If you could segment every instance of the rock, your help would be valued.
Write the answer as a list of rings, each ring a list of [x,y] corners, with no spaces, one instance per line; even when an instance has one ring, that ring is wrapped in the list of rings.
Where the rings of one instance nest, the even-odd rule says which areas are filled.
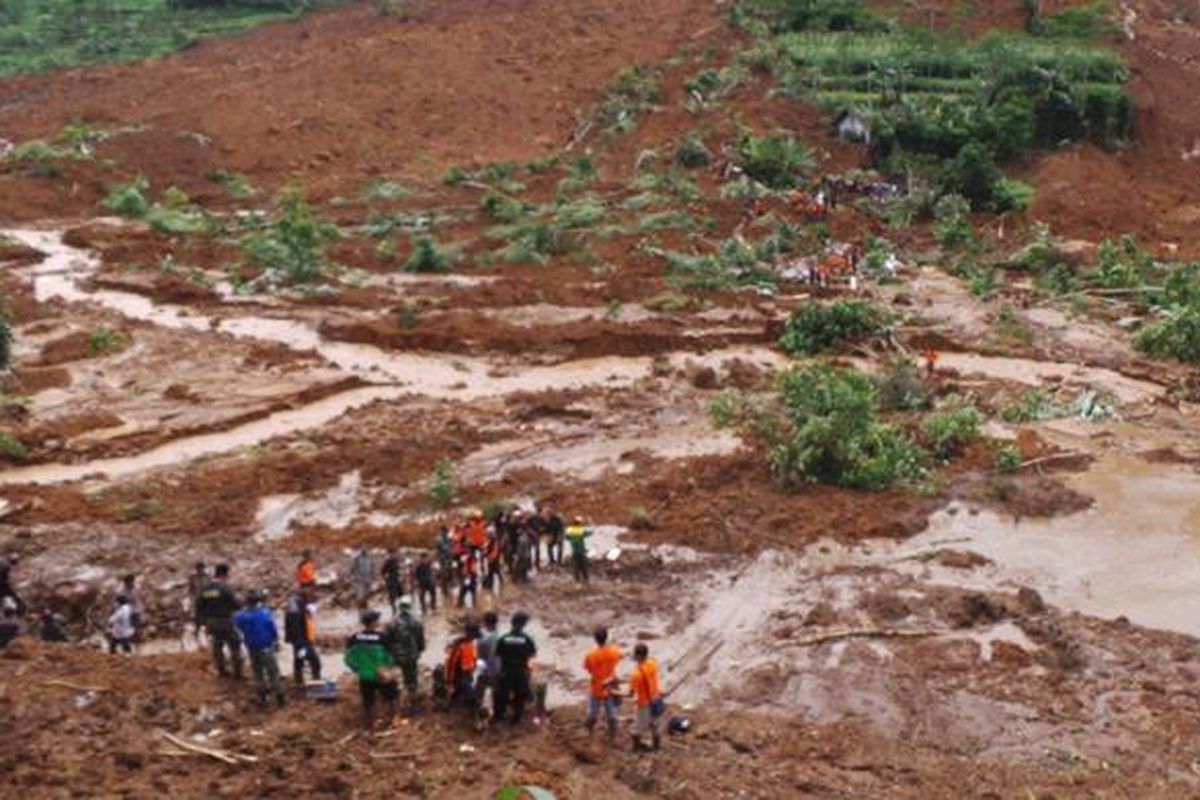
[[[973,627],[981,623],[990,623],[998,621],[1005,616],[1003,609],[993,602],[986,595],[979,593],[967,593],[952,599],[944,610],[946,618],[954,627],[965,628]]]
[[[1047,609],[1044,600],[1038,592],[1032,588],[1023,586],[1019,588],[1016,594],[1017,607],[1020,613],[1025,614],[1038,614],[1042,613]]]
[[[992,560],[972,551],[964,551],[949,549],[938,551],[935,561],[944,567],[959,569],[972,569],[991,564]]]
[[[719,384],[716,371],[710,366],[697,366],[689,369],[689,373],[688,377],[689,381],[695,388],[702,389],[714,389],[718,388]]]

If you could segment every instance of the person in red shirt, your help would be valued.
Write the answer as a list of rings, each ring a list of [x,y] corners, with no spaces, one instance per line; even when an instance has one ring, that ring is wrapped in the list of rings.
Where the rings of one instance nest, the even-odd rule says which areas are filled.
[[[615,739],[618,721],[617,705],[618,699],[615,690],[619,684],[616,674],[617,666],[622,656],[621,650],[616,646],[608,643],[608,630],[604,627],[598,627],[594,632],[595,647],[588,652],[583,661],[583,667],[590,676],[587,719],[586,723],[589,733],[593,732],[601,708],[603,708],[609,739]]]
[[[658,728],[658,721],[663,712],[663,703],[659,680],[657,662],[649,656],[646,644],[638,644],[633,652],[636,664],[629,678],[630,694],[635,700],[635,722],[632,735],[634,750],[645,750],[646,746],[643,737],[648,733],[651,737],[653,749],[658,750],[661,746],[661,740]]]
[[[310,550],[305,550],[302,555],[302,559],[297,568],[296,573],[297,582],[300,588],[305,588],[310,589],[315,588],[317,567],[316,563]]]

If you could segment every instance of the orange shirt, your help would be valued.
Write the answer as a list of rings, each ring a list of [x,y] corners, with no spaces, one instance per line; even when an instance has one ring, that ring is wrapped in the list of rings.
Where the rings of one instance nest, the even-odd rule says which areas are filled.
[[[648,658],[643,662],[635,666],[629,678],[630,688],[635,697],[636,704],[639,708],[649,706],[654,699],[661,696],[658,676],[657,663],[653,658]]]
[[[299,584],[304,585],[314,584],[316,581],[316,563],[311,560],[307,560],[300,563],[297,569],[297,580]]]
[[[477,659],[476,640],[464,638],[452,646],[447,656],[446,669],[447,678],[452,681],[456,680],[458,675],[462,674],[471,675],[476,667]]]
[[[609,644],[602,646],[598,646],[589,651],[583,662],[583,667],[591,676],[590,685],[592,696],[598,698],[604,698],[608,696],[610,691],[607,685],[614,679],[617,666],[621,658],[621,651],[617,646]]]
[[[481,519],[474,519],[468,523],[467,530],[467,541],[472,547],[481,548],[485,545],[487,538],[487,526],[485,521]]]

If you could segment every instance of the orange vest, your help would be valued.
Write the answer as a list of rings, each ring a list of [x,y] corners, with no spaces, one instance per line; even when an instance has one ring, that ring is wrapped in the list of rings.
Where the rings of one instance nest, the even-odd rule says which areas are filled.
[[[643,662],[635,666],[629,680],[631,690],[635,697],[636,704],[639,708],[649,706],[654,699],[661,696],[656,661],[652,658],[648,658]]]
[[[316,583],[316,565],[314,561],[310,560],[306,560],[301,562],[297,569],[296,575],[298,583],[302,585],[310,585]]]

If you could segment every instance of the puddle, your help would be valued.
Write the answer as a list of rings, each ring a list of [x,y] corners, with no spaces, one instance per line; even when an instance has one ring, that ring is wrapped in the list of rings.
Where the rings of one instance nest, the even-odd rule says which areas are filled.
[[[974,551],[993,560],[997,565],[972,572],[970,577],[947,582],[995,581],[1033,586],[1052,604],[1104,618],[1123,616],[1140,625],[1200,636],[1200,506],[1200,475],[1186,468],[1151,464],[1126,455],[1109,455],[1094,464],[1090,470],[1067,480],[1071,487],[1097,500],[1094,509],[1055,519],[1027,519],[1016,522],[986,511],[973,515],[958,507],[934,515],[926,532],[905,544],[904,549],[917,552],[939,540],[955,540],[954,547]]]

